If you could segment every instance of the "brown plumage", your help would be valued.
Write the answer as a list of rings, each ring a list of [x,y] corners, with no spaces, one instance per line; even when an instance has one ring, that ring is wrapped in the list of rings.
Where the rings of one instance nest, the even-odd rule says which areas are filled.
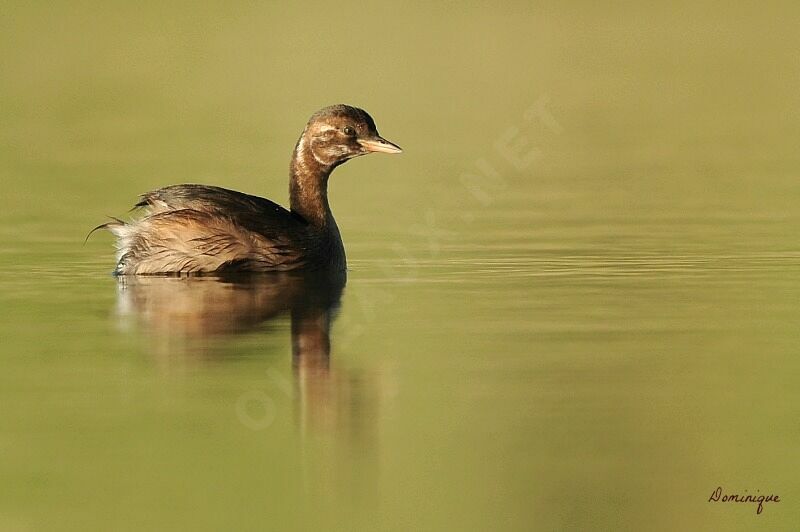
[[[145,193],[135,207],[143,209],[144,216],[128,223],[117,219],[97,227],[107,229],[117,237],[117,257],[116,274],[195,274],[240,271],[258,272],[329,269],[345,269],[345,254],[339,231],[330,209],[327,196],[328,177],[336,167],[349,159],[372,152],[399,153],[401,148],[380,137],[371,117],[364,110],[344,105],[323,108],[311,117],[295,147],[290,168],[290,211],[267,199],[217,187],[193,184],[175,185]]]

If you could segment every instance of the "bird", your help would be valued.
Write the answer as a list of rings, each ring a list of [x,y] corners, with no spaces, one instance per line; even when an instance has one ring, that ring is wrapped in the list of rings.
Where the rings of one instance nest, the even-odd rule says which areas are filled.
[[[342,104],[322,108],[311,116],[297,142],[291,159],[289,175],[290,209],[285,208],[268,199],[215,186],[196,184],[172,185],[142,194],[133,209],[144,214],[128,222],[116,218],[95,228],[109,230],[116,238],[116,265],[113,273],[118,276],[137,275],[194,275],[245,272],[303,272],[320,270],[333,271],[346,270],[346,256],[339,229],[330,208],[327,190],[329,177],[335,168],[348,160],[371,153],[402,153],[399,146],[381,137],[371,116],[364,109]]]

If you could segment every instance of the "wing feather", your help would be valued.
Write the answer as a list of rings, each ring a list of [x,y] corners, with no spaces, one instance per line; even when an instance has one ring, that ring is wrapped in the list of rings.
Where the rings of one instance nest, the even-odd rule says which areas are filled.
[[[212,273],[226,270],[269,271],[285,271],[300,268],[307,264],[306,250],[313,249],[315,236],[303,219],[269,200],[217,187],[198,185],[175,185],[143,194],[134,208],[144,208],[145,216],[130,222],[114,220],[99,227],[111,231],[117,238],[117,274]]]

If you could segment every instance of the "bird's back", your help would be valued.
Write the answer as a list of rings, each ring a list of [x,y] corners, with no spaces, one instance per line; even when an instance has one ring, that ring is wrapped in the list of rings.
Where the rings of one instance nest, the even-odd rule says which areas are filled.
[[[266,199],[218,187],[190,184],[172,186],[145,193],[135,206],[144,210],[144,216],[129,223],[116,220],[103,226],[117,236],[118,259],[115,274],[195,274],[231,271],[285,271],[326,267],[339,261],[334,256],[341,243],[331,242],[328,234],[311,226],[301,217]]]

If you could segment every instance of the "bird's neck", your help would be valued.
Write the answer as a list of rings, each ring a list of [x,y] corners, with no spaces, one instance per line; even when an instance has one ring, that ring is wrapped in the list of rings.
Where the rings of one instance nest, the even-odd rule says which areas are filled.
[[[324,164],[317,159],[311,150],[310,143],[304,134],[298,141],[292,159],[290,167],[290,203],[291,211],[301,216],[311,224],[320,228],[331,228],[336,226],[330,208],[327,195],[328,178],[335,166]]]

